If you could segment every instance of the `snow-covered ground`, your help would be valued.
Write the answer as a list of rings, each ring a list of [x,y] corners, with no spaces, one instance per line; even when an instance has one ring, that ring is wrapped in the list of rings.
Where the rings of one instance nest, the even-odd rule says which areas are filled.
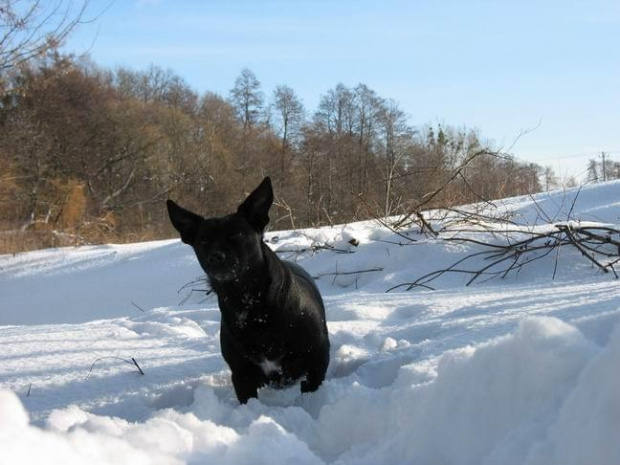
[[[565,248],[502,278],[464,285],[471,276],[445,273],[427,289],[384,291],[399,284],[411,282],[479,250],[475,243],[447,243],[412,230],[406,233],[415,243],[372,221],[337,227],[268,234],[269,243],[284,257],[298,261],[315,277],[325,297],[332,350],[327,380],[316,393],[301,395],[298,386],[284,391],[262,389],[258,398],[241,407],[234,396],[228,370],[219,352],[219,312],[213,297],[205,295],[206,285],[190,248],[175,240],[138,244],[56,249],[0,257],[0,463],[5,464],[299,464],[450,464],[609,465],[620,464],[620,284],[611,273],[603,274],[575,250]],[[620,183],[607,183],[582,189],[507,200],[485,208],[485,215],[508,215],[516,225],[543,225],[545,217],[557,222],[569,219],[620,225]],[[488,233],[473,231],[468,237],[494,241]],[[333,250],[311,248],[329,243]]]

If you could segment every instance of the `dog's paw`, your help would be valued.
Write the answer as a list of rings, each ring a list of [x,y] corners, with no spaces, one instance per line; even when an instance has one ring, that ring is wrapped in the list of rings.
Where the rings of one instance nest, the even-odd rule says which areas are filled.
[[[307,380],[303,380],[301,383],[301,392],[304,393],[313,392],[317,390],[320,386],[321,383],[312,383]]]

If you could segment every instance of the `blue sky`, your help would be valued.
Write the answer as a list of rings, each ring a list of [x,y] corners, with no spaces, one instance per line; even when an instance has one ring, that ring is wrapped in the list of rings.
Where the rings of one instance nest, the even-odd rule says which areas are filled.
[[[382,96],[397,100],[416,126],[436,122],[478,128],[484,136],[507,148],[525,130],[537,128],[518,139],[511,152],[521,159],[552,166],[560,175],[584,173],[588,158],[595,158],[603,150],[620,161],[620,1],[550,1],[362,0],[318,1],[250,0],[93,0],[91,11],[108,7],[95,23],[83,26],[71,39],[65,48],[76,53],[89,52],[96,63],[107,66],[121,65],[141,70],[153,64],[172,69],[198,91],[213,91],[226,96],[242,68],[248,67],[257,75],[267,96],[277,84],[289,84],[312,112],[323,94],[340,82],[350,86],[363,82]]]

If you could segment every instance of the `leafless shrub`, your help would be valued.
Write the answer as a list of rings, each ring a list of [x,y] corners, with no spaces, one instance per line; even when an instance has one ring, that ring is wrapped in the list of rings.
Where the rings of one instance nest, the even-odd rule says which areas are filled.
[[[616,267],[620,259],[620,229],[613,226],[596,223],[586,223],[570,220],[538,226],[520,226],[508,220],[500,220],[482,216],[472,216],[468,214],[460,221],[453,222],[452,227],[443,231],[448,237],[441,237],[442,242],[472,245],[481,249],[462,258],[448,267],[424,275],[408,283],[403,283],[390,288],[388,292],[403,288],[410,290],[420,287],[433,290],[429,283],[446,274],[455,273],[469,276],[466,287],[477,281],[483,282],[496,278],[504,278],[512,273],[517,273],[525,267],[550,255],[555,255],[552,279],[556,276],[559,264],[558,256],[562,248],[571,248],[577,250],[586,260],[603,273],[611,273],[618,279]]]

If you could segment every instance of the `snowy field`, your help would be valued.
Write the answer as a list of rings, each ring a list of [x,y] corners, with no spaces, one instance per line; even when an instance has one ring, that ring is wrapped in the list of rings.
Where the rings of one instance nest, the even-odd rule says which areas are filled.
[[[267,234],[270,245],[284,258],[298,261],[316,278],[325,299],[332,350],[327,380],[316,393],[300,395],[298,385],[282,392],[265,388],[245,406],[237,402],[219,347],[219,311],[190,249],[176,240],[137,244],[67,248],[0,256],[0,464],[281,464],[570,465],[620,465],[620,282],[610,273],[602,273],[575,248],[565,247],[506,275],[465,286],[471,275],[447,272],[424,287],[388,289],[445,268],[483,247],[471,242],[444,242],[443,237],[455,237],[449,218],[431,221],[435,229],[448,228],[438,238],[422,235],[416,227],[396,234],[375,221],[328,228]],[[509,216],[515,227],[551,228],[544,221],[620,225],[620,182],[574,190],[506,200],[483,208],[484,215]],[[467,237],[482,241],[518,240],[519,233],[494,234],[470,229]],[[475,269],[485,265],[474,257],[465,265]]]

